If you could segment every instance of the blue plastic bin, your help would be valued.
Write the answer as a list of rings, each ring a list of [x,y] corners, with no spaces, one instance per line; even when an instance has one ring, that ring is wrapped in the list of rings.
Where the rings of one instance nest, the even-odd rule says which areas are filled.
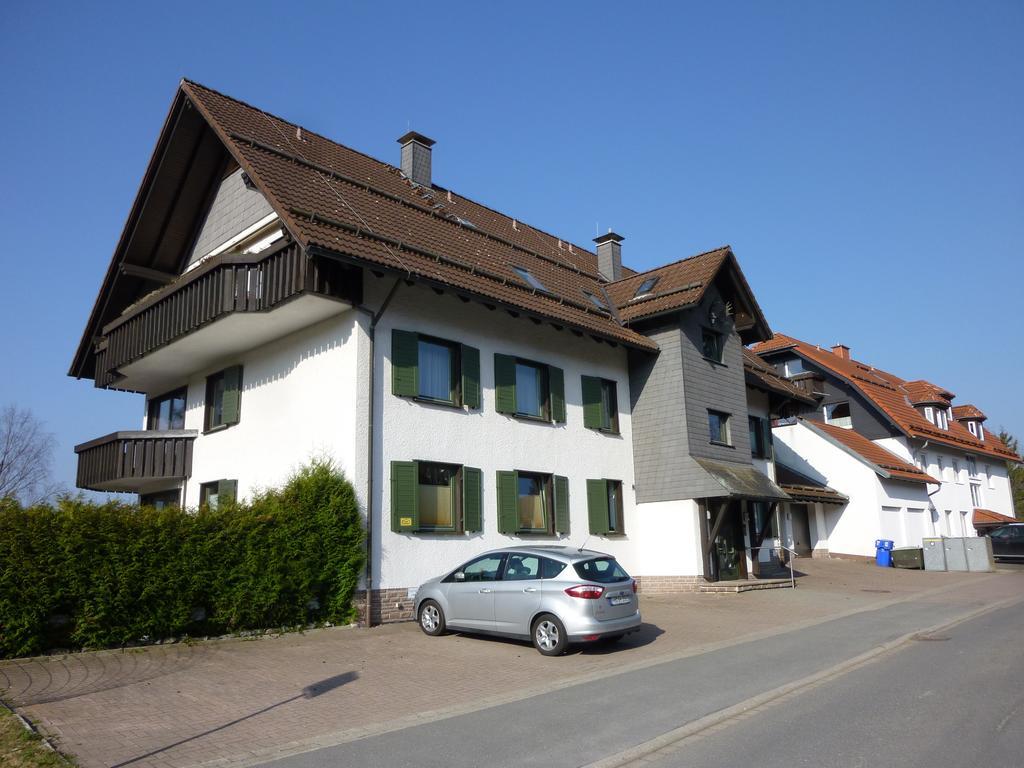
[[[892,550],[894,547],[894,542],[891,540],[875,540],[876,552],[876,565],[883,567],[892,567]]]

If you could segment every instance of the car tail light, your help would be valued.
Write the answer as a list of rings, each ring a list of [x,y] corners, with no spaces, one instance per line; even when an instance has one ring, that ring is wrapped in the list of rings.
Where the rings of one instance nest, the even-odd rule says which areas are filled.
[[[565,593],[572,597],[584,599],[598,599],[604,594],[604,587],[593,585],[578,585],[565,589]]]
[[[632,579],[632,590],[635,595],[638,591],[638,585],[636,579]]]

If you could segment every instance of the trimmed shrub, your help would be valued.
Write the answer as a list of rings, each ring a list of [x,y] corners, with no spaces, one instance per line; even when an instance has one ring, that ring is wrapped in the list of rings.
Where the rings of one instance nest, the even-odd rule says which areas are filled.
[[[351,601],[365,560],[363,525],[352,486],[329,461],[314,461],[291,476],[282,488],[259,492],[250,502],[194,511],[145,507],[114,502],[100,504],[73,497],[61,498],[56,504],[23,508],[12,500],[0,500],[0,657],[23,656],[55,648],[96,648],[185,635],[229,633],[249,629],[292,627],[315,622],[348,622],[355,616]]]

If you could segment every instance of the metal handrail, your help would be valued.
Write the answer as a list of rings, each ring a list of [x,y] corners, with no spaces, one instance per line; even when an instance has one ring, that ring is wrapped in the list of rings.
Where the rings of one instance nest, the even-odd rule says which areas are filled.
[[[770,550],[779,549],[791,553],[791,557],[787,559],[790,573],[791,588],[795,589],[796,584],[793,566],[793,559],[797,556],[797,552],[793,549],[781,544],[777,545],[773,545],[766,547]],[[750,552],[752,559],[755,557],[755,551],[759,552],[767,546],[763,544],[758,547],[746,547],[745,550]]]

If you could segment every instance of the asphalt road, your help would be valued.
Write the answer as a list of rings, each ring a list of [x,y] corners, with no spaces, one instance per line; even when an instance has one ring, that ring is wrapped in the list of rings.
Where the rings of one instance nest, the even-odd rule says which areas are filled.
[[[856,657],[902,637],[964,614],[965,606],[910,602],[834,620],[806,629],[609,677],[607,681],[585,683],[517,702],[294,756],[271,763],[276,768],[318,768],[350,766],[362,768],[516,766],[582,766],[602,760],[623,765],[646,745],[688,724],[709,719],[800,680],[836,670]],[[863,666],[768,702],[762,709],[732,717],[644,759],[666,766],[795,766],[926,765],[930,768],[1024,765],[1023,664],[1019,650],[1024,629],[1024,612],[1019,604],[960,625],[940,635],[950,640],[918,640],[874,658]],[[444,689],[437,690],[438,707],[444,706]]]
[[[1019,605],[986,615],[903,647],[843,676],[754,713],[723,728],[682,741],[657,760],[644,763],[645,768],[732,768],[749,764],[769,768],[804,766],[847,768],[884,765],[890,768],[961,768],[978,765],[987,768],[1020,768],[1024,763],[1024,657],[1020,651],[1024,631],[1024,612]]]

